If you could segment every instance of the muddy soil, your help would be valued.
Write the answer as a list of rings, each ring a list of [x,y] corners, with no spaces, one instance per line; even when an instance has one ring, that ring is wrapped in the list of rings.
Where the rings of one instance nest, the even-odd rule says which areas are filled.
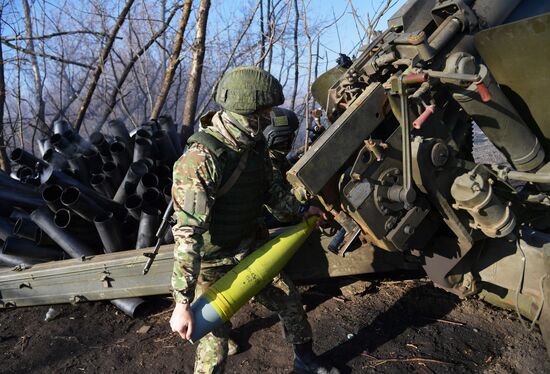
[[[435,288],[427,281],[409,281],[370,282],[364,279],[346,278],[300,287],[315,337],[315,351],[347,373],[550,373],[550,363],[539,331],[527,332],[514,313],[495,309],[477,300],[462,301],[450,294]],[[156,297],[149,300],[149,306],[140,318],[130,319],[108,303],[56,306],[60,316],[46,323],[43,319],[49,307],[39,307],[0,312],[0,373],[191,373],[195,348],[169,332],[168,322],[172,303],[169,298]],[[290,373],[292,369],[292,351],[282,338],[277,317],[256,304],[250,303],[233,318],[234,336],[242,352],[228,359],[227,373]]]

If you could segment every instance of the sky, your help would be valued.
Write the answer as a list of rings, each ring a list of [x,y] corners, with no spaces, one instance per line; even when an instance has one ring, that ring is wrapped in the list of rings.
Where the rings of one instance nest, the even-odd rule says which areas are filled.
[[[352,9],[348,0],[304,0],[309,14],[310,23],[328,27],[321,34],[320,56],[324,58],[328,57],[329,65],[333,66],[336,59],[340,53],[350,54],[357,53],[357,48],[361,45],[361,40],[364,35],[361,26],[357,26],[352,13]],[[209,26],[221,19],[227,19],[227,15],[231,15],[241,10],[246,1],[213,0],[212,5],[214,12],[210,13],[213,19],[209,19]],[[366,23],[367,14],[374,14],[386,0],[352,0],[353,6],[359,17]],[[407,0],[395,0],[394,4],[385,14],[378,25],[378,29],[385,30],[387,26],[387,19],[404,4]],[[295,14],[290,13],[290,28]],[[302,9],[302,0],[298,0],[299,8]],[[254,0],[249,3],[252,9]]]

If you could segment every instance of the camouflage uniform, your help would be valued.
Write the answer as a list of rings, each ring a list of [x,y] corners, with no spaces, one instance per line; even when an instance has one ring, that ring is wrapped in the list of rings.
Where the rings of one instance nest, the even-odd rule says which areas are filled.
[[[221,185],[220,160],[215,157],[206,146],[195,142],[174,166],[172,195],[174,200],[175,215],[177,222],[173,229],[174,236],[176,243],[174,253],[175,260],[172,278],[172,287],[175,300],[179,303],[189,303],[194,299],[196,287],[200,293],[223,275],[259,244],[256,233],[250,233],[250,237],[243,239],[237,248],[209,253],[203,253],[203,234],[208,234],[209,224],[211,220],[210,213],[216,200],[216,194]],[[303,344],[311,341],[311,329],[301,303],[299,295],[291,280],[282,273],[254,299],[278,314],[283,324],[284,335],[290,344]],[[199,373],[222,372],[227,356],[227,346],[230,322],[201,339],[197,348],[195,372]],[[201,129],[222,142],[231,149],[238,151],[251,145],[255,141],[232,123],[242,118],[237,115],[218,112],[203,124]],[[265,205],[280,218],[291,220],[300,215],[300,204],[281,184],[274,181],[271,162],[267,161],[268,188],[265,192]]]

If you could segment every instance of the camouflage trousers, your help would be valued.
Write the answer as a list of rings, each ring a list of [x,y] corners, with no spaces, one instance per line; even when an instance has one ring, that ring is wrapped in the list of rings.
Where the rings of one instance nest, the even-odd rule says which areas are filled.
[[[291,344],[300,344],[309,342],[312,338],[312,331],[303,308],[298,291],[290,278],[282,272],[253,299],[261,304],[271,311],[277,313],[282,324],[284,338]],[[228,342],[232,324],[229,322],[203,337],[198,344],[196,353],[194,370],[195,374],[218,373],[223,373],[228,353]],[[202,268],[197,285],[197,291],[203,292],[213,283],[227,272],[233,266],[218,266],[209,268]]]

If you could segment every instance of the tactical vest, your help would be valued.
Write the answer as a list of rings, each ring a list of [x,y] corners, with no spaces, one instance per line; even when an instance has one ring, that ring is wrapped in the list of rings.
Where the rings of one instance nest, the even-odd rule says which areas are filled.
[[[246,164],[238,179],[224,195],[217,197],[210,213],[210,223],[209,230],[203,235],[204,241],[204,251],[206,255],[221,251],[227,251],[231,252],[236,249],[241,241],[254,236],[258,227],[258,219],[261,215],[267,187],[267,150],[264,141],[257,143],[249,152]],[[221,186],[224,186],[237,167],[243,154],[232,149],[213,136],[205,132],[197,132],[189,138],[188,144],[199,143],[207,148],[222,167],[220,173],[222,177]]]

